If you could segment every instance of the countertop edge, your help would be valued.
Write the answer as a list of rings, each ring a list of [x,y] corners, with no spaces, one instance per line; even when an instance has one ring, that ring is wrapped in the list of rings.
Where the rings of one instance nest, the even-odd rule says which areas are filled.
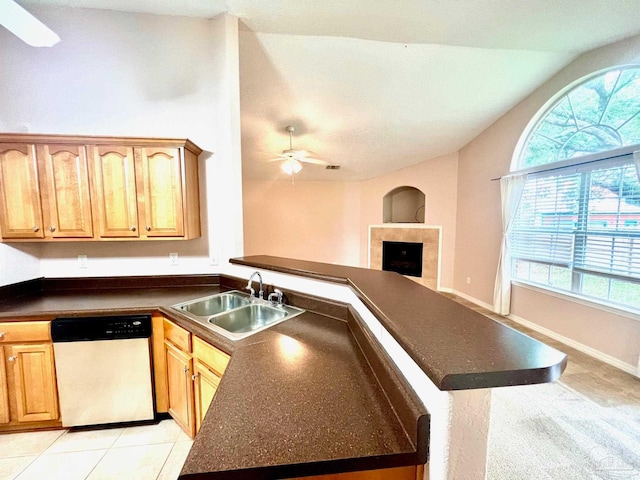
[[[397,368],[388,354],[380,345],[355,309],[349,306],[349,314],[348,323],[353,336],[366,359],[381,388],[385,393],[387,400],[393,407],[400,422],[416,448],[416,456],[425,464],[428,458],[430,434],[430,415],[424,405],[406,379]]]
[[[563,354],[556,363],[545,365],[537,365],[533,368],[506,370],[499,369],[482,372],[448,372],[436,371],[425,358],[424,354],[401,330],[398,326],[376,303],[375,298],[371,298],[356,277],[364,275],[373,275],[377,273],[389,273],[355,267],[337,266],[315,262],[259,255],[247,257],[233,258],[229,260],[231,264],[243,265],[347,285],[381,323],[411,358],[440,390],[449,391],[535,384],[552,382],[560,377],[567,364],[567,356]],[[502,325],[506,329],[511,330],[525,337],[530,338],[508,326]],[[494,320],[485,317],[487,321],[499,323]],[[300,269],[295,268],[296,263],[301,265]]]

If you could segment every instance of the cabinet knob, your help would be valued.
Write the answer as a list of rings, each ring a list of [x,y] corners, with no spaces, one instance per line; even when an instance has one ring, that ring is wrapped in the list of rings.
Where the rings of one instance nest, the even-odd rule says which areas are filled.
[[[0,340],[4,339],[4,338],[6,334],[6,332],[0,332]]]
[[[34,226],[33,228],[33,232],[37,232],[39,231],[39,227],[38,226]]]
[[[136,226],[133,226],[133,224],[130,228],[131,231],[135,232],[136,230]]]
[[[53,232],[57,229],[53,226],[50,226],[49,229],[50,232]]]
[[[192,377],[191,377],[194,382],[200,375],[200,373],[195,373],[197,374],[192,375]]]
[[[188,373],[189,372],[189,368],[190,367],[186,366],[184,368],[184,373]]]
[[[17,358],[17,356],[13,355],[11,356],[9,356],[8,359],[9,362],[14,362]]]
[[[145,227],[146,231],[151,231],[151,226],[148,225]]]

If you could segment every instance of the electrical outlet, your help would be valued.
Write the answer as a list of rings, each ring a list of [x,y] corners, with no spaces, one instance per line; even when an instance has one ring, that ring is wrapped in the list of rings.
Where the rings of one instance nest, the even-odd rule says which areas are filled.
[[[470,284],[471,282],[471,277],[466,277],[466,284]]]
[[[216,253],[211,253],[210,256],[210,265],[215,266],[219,265],[218,264],[218,257]]]
[[[170,265],[174,266],[178,265],[179,261],[177,252],[172,252],[174,253],[169,253]]]
[[[78,262],[78,268],[88,268],[87,261],[87,255],[79,255],[77,256]]]

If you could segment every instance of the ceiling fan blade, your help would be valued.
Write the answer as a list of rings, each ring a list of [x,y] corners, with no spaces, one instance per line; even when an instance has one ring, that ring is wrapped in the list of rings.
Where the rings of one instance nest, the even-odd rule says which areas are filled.
[[[288,157],[282,156],[268,160],[266,161],[269,162],[283,161],[288,159]]]
[[[326,165],[329,163],[328,162],[321,160],[309,157],[300,157],[296,159],[300,161],[300,162],[304,162],[312,164],[321,165]]]

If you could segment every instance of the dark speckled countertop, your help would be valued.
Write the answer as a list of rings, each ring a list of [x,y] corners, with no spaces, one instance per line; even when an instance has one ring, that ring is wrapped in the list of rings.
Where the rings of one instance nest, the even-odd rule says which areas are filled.
[[[429,414],[354,311],[347,306],[287,291],[292,304],[309,309],[304,314],[237,342],[227,340],[170,308],[173,304],[239,287],[243,283],[229,277],[207,276],[181,277],[145,277],[90,279],[41,279],[0,289],[0,321],[47,319],[63,316],[150,312],[159,311],[180,325],[232,355],[231,360],[185,464],[180,479],[267,479],[423,464],[428,455]]]
[[[348,285],[440,390],[456,390],[542,383],[550,382],[558,379],[566,366],[567,358],[565,354],[462,305],[442,295],[396,273],[269,256],[250,256],[232,259],[231,263],[265,269]]]

